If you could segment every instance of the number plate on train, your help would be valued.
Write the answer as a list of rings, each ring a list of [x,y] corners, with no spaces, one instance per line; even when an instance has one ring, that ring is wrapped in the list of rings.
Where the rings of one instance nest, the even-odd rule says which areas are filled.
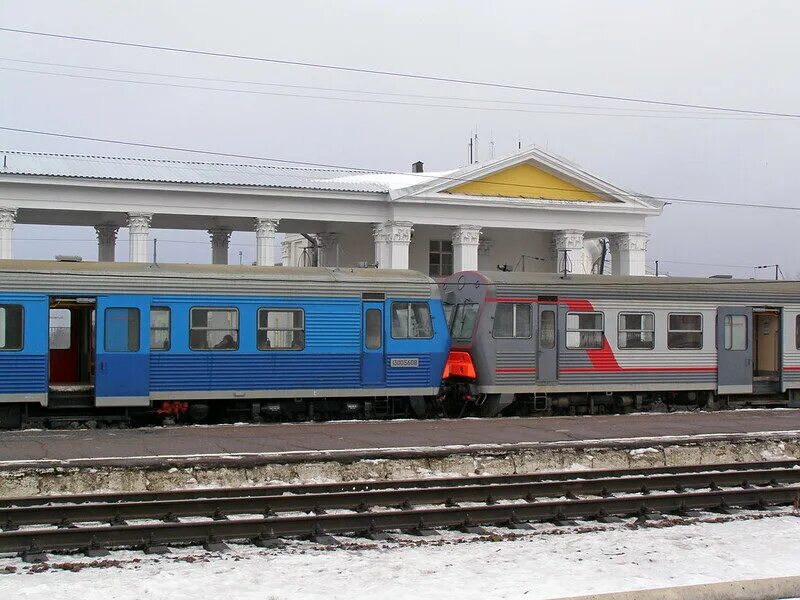
[[[415,368],[419,367],[419,358],[391,358],[390,361],[390,367],[395,368]]]

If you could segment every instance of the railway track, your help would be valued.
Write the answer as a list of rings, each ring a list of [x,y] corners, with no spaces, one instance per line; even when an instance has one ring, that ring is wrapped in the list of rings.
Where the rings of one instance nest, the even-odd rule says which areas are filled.
[[[687,514],[694,510],[733,510],[800,503],[800,460],[663,468],[648,468],[497,476],[191,490],[4,499],[0,503],[0,553],[20,553],[25,561],[45,560],[47,551],[83,551],[91,555],[105,554],[109,548],[139,547],[151,552],[166,551],[169,545],[202,544],[209,550],[224,550],[226,540],[246,540],[261,546],[278,546],[282,538],[303,537],[334,544],[333,534],[353,534],[380,540],[388,531],[401,530],[423,535],[433,533],[436,528],[457,528],[470,533],[481,533],[485,524],[525,529],[528,521],[568,522],[581,517],[606,521],[630,515],[645,517],[659,511]]]

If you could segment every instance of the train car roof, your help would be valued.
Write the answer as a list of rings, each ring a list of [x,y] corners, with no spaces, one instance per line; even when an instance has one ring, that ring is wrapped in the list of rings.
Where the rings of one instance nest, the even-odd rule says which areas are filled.
[[[317,295],[347,291],[349,295],[362,291],[386,291],[395,296],[410,294],[437,295],[435,281],[426,275],[415,271],[364,268],[297,267],[229,265],[165,264],[112,262],[18,260],[0,260],[0,290],[37,291],[50,291],[69,290],[84,293],[92,292],[169,293],[259,294],[276,293]]]
[[[410,281],[422,283],[435,283],[434,280],[419,272],[410,270],[363,268],[306,267],[263,266],[160,263],[101,262],[79,261],[22,260],[0,260],[0,272],[88,273],[95,274],[123,275],[128,274],[135,275],[184,276],[189,275],[227,278],[254,277],[265,280],[304,279],[311,280],[342,281],[363,280]]]
[[[542,289],[555,294],[578,288],[609,292],[631,291],[636,289],[643,293],[654,294],[676,294],[690,292],[701,294],[712,294],[717,293],[728,294],[737,293],[743,295],[753,292],[797,297],[800,301],[800,281],[774,281],[770,280],[687,277],[621,276],[597,275],[562,275],[554,273],[485,271],[468,271],[457,273],[440,282],[446,292],[463,277],[472,282],[478,282],[504,291],[521,293],[532,288]]]

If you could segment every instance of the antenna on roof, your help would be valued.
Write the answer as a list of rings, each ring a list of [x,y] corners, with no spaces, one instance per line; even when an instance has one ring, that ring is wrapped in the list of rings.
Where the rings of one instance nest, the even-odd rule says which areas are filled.
[[[473,164],[473,140],[472,133],[470,133],[470,137],[468,145],[468,164]]]
[[[518,132],[518,150],[521,150],[522,145],[521,140],[521,132]]]
[[[495,144],[493,138],[493,132],[490,131],[490,158],[493,159],[495,154]]]

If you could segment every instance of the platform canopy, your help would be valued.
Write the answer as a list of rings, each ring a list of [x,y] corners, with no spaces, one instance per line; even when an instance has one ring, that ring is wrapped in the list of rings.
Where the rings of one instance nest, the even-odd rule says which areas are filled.
[[[609,239],[616,272],[643,274],[646,243],[645,218],[661,214],[663,202],[619,188],[550,153],[534,148],[449,171],[423,172],[420,162],[410,174],[336,169],[0,151],[0,258],[11,258],[13,224],[86,225],[97,227],[99,260],[115,260],[115,237],[120,226],[130,228],[128,261],[147,262],[150,228],[208,230],[211,240],[213,263],[227,263],[229,238],[232,231],[256,231],[257,264],[374,265],[383,268],[411,268],[439,277],[455,270],[504,267],[544,271],[566,268],[574,272],[588,272],[596,264],[602,240]],[[273,250],[276,233],[286,233],[283,260],[276,260]]]

